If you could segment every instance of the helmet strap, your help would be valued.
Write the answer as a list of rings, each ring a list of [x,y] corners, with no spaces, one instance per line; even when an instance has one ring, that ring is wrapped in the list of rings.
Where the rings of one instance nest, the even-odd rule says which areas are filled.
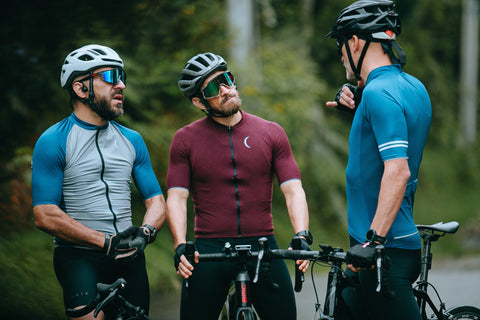
[[[391,60],[394,64],[400,64],[402,68],[405,66],[406,62],[406,55],[402,48],[393,40],[386,42],[382,42],[382,46],[384,50],[384,52],[388,54]]]
[[[229,117],[229,116],[217,113],[214,111],[212,109],[210,105],[207,100],[202,96],[204,95],[200,95],[200,100],[202,104],[207,108],[201,110],[209,117],[225,118]]]
[[[79,100],[83,103],[89,105],[92,110],[96,113],[104,120],[106,120],[104,115],[102,111],[98,107],[95,102],[95,97],[93,85],[93,77],[89,77],[89,93],[88,98],[80,98],[79,96]],[[92,76],[94,71],[90,71],[90,76]]]
[[[354,64],[349,45],[348,44],[348,39],[345,39],[345,45],[350,65],[354,74],[357,79],[357,80],[362,81],[361,77],[360,72],[361,74],[361,69],[365,55],[370,43],[370,40],[365,40],[366,42],[363,48],[356,67],[355,64]]]

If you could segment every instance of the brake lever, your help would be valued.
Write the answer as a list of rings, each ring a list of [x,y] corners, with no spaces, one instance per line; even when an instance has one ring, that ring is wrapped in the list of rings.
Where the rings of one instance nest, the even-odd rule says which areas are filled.
[[[94,313],[94,317],[96,318],[98,314],[103,308],[106,305],[115,297],[120,287],[117,287],[109,293],[109,294],[106,298],[99,302],[99,303],[95,309]]]
[[[257,260],[257,264],[255,270],[255,275],[253,281],[253,283],[257,283],[259,278],[260,268],[265,252],[266,242],[266,238],[263,238],[263,237],[258,240],[259,246],[259,250]]]
[[[389,262],[388,257],[385,256],[384,251],[385,247],[382,245],[377,245],[375,248],[375,255],[377,274],[377,283],[376,292],[380,293],[388,299],[393,299],[396,297],[396,293],[391,289],[389,283],[388,278],[385,273],[390,266]]]
[[[304,278],[304,274],[298,267],[295,261],[295,284],[294,288],[295,292],[300,292],[302,289],[303,283],[305,279]],[[296,236],[292,239],[292,249],[297,250],[301,250],[302,248],[301,241],[300,237]]]
[[[189,263],[193,265],[194,263],[194,256],[195,250],[194,243],[191,241],[187,241],[186,244],[185,249],[185,253],[184,253],[186,258],[189,262]],[[188,288],[189,288],[189,279],[186,279],[185,282],[185,287]]]

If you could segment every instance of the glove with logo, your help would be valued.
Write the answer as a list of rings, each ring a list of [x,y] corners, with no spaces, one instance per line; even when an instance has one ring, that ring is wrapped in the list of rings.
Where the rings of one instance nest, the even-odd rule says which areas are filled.
[[[135,227],[136,230],[133,239],[119,245],[119,249],[126,250],[132,249],[132,254],[120,258],[118,259],[128,260],[133,259],[145,250],[147,244],[152,243],[155,239],[156,234],[156,230],[152,226],[148,225],[145,225],[139,228]]]
[[[350,248],[347,252],[346,256],[346,260],[347,264],[351,264],[356,268],[371,268],[375,263],[375,244],[370,242],[364,242],[366,243],[356,245]]]
[[[132,226],[127,229],[123,231],[116,234],[110,235],[106,235],[105,242],[103,249],[107,256],[114,258],[117,262],[123,259],[130,260],[136,257],[137,248],[131,245],[132,240],[136,237],[137,232],[139,228],[135,226]]]

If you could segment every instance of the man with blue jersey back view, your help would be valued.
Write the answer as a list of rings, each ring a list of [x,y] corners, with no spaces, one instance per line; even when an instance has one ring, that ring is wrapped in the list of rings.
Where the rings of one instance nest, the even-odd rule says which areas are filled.
[[[126,300],[148,312],[149,306],[149,287],[144,252],[146,245],[154,241],[157,232],[165,222],[165,202],[162,191],[151,166],[148,150],[140,134],[119,124],[112,120],[123,114],[123,93],[126,81],[123,61],[115,51],[108,47],[92,44],[73,51],[65,58],[61,73],[61,86],[69,91],[73,111],[71,115],[47,129],[40,137],[35,146],[32,162],[32,192],[35,222],[37,227],[55,237],[54,264],[55,274],[62,288],[65,308],[76,308],[89,304],[95,297],[96,283],[112,283],[118,278],[123,278],[128,282],[123,295]],[[132,177],[145,202],[146,210],[141,227],[132,226],[131,193],[130,187]],[[81,319],[94,319],[93,311]]]
[[[338,93],[335,102],[328,102],[327,106],[348,108],[354,111],[349,141],[349,157],[346,172],[348,224],[351,246],[347,254],[347,263],[350,270],[358,273],[360,287],[350,292],[344,291],[345,302],[353,309],[353,319],[420,319],[420,313],[413,294],[411,286],[420,273],[421,241],[413,219],[413,205],[419,168],[431,121],[431,103],[424,85],[417,79],[401,70],[406,61],[405,54],[395,40],[401,30],[400,22],[392,1],[360,0],[342,10],[327,37],[335,38],[348,81],[358,81],[359,86],[346,85]],[[389,299],[376,292],[376,273],[372,269],[376,244],[383,244],[386,248],[386,254],[392,262],[387,275],[391,286],[396,295],[396,299]]]

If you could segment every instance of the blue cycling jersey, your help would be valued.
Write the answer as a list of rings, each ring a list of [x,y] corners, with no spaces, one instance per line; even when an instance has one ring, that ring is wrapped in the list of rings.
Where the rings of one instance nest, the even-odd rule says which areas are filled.
[[[105,126],[98,127],[80,120],[73,114],[52,126],[43,133],[35,145],[32,162],[32,188],[33,206],[44,204],[56,204],[70,216],[88,227],[104,233],[112,234],[123,230],[131,226],[131,176],[143,198],[147,199],[163,193],[152,169],[147,148],[140,134],[113,121],[108,122]]]
[[[427,91],[421,82],[412,76],[403,72],[399,65],[391,65],[374,69],[369,75],[363,93],[362,98],[354,117],[349,139],[349,157],[346,171],[348,224],[349,234],[360,242],[365,241],[365,236],[370,226],[376,211],[380,186],[384,168],[384,161],[392,159],[407,158],[411,174],[401,207],[387,236],[387,246],[409,249],[417,249],[421,247],[420,238],[413,220],[413,204],[417,183],[417,177],[424,148],[430,126],[432,113],[430,100]]]

